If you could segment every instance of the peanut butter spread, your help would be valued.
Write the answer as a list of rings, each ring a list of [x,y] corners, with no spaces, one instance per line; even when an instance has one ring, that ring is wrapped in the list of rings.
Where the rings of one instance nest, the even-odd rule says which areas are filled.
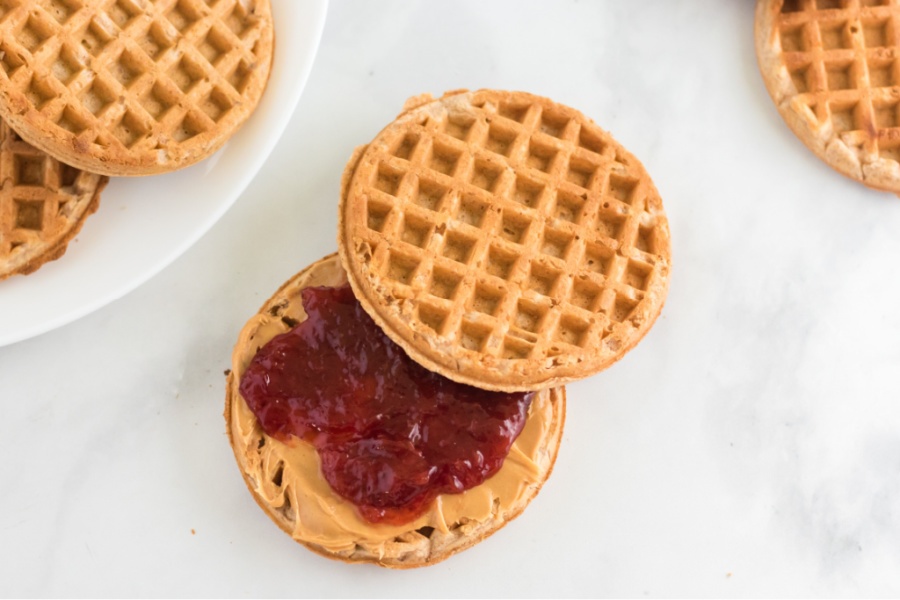
[[[436,532],[437,540],[461,529],[484,531],[480,525],[501,521],[494,529],[517,514],[536,493],[552,467],[560,437],[563,394],[562,389],[544,390],[535,394],[524,429],[513,445],[501,469],[483,484],[459,494],[444,494],[437,497],[429,510],[414,521],[403,525],[374,524],[362,519],[354,505],[337,495],[323,477],[317,452],[311,444],[295,438],[288,445],[266,435],[238,391],[240,378],[255,353],[272,338],[305,319],[299,292],[306,286],[341,286],[347,281],[336,255],[321,261],[288,282],[244,327],[234,350],[226,411],[235,455],[258,502],[280,526],[297,540],[325,552],[350,557],[363,551],[376,559],[396,553],[396,544],[406,541],[418,531]]]

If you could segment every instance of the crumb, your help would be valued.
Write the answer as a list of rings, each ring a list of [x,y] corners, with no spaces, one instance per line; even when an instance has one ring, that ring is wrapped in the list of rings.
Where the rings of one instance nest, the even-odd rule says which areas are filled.
[[[224,372],[224,374],[225,376],[229,376],[231,373],[231,369],[226,369]]]
[[[731,572],[727,572],[729,573],[726,573],[726,578],[730,578],[732,577],[732,573]]]
[[[191,535],[195,535],[196,533],[195,529],[192,528],[191,531]]]

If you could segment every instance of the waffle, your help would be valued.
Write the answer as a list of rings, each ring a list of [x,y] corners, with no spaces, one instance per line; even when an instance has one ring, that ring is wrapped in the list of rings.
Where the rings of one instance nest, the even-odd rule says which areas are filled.
[[[660,196],[640,162],[605,132],[578,111],[524,92],[479,91],[450,93],[438,100],[418,97],[366,147],[357,151],[345,171],[339,217],[339,249],[348,277],[361,304],[386,333],[424,367],[457,381],[485,389],[515,391],[549,387],[593,374],[618,360],[644,336],[660,312],[667,292],[670,264],[670,235]]]
[[[756,9],[756,46],[759,65],[768,90],[783,118],[798,137],[825,162],[843,174],[874,188],[900,193],[900,62],[896,59],[900,37],[900,3],[895,0],[759,0]]]
[[[193,164],[217,150],[251,114],[264,91],[271,65],[274,35],[269,0],[0,0],[0,114],[24,139],[59,160],[88,171],[108,175],[145,175],[170,171]]]
[[[434,564],[486,538],[518,515],[537,494],[552,471],[561,438],[565,412],[565,389],[559,388],[538,392],[532,403],[526,428],[515,443],[503,467],[487,482],[462,494],[438,497],[429,511],[410,524],[397,526],[368,524],[358,517],[353,506],[334,494],[321,474],[315,450],[308,444],[298,441],[293,447],[267,436],[239,393],[240,378],[256,351],[274,336],[287,331],[305,318],[299,294],[304,287],[317,285],[338,286],[346,283],[346,276],[335,254],[317,262],[289,280],[244,327],[234,350],[232,371],[228,377],[225,414],[229,439],[247,487],[258,504],[279,527],[309,549],[326,557],[357,563],[371,563],[394,568],[408,568]],[[513,488],[516,492],[508,497],[501,491]],[[520,463],[531,465],[526,470]]]
[[[69,241],[77,234],[87,217],[97,209],[101,191],[108,181],[106,177],[82,172],[52,159],[19,138],[4,122],[0,120],[0,280],[16,274],[27,274],[33,272],[46,262],[57,259],[65,253]]]

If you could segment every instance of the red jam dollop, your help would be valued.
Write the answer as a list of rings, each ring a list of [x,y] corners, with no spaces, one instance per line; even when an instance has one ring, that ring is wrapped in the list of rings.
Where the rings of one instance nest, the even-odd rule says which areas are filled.
[[[240,392],[268,436],[290,444],[292,435],[312,443],[319,453],[323,475],[336,493],[356,505],[363,519],[373,523],[406,524],[422,514],[440,493],[459,493],[480,484],[497,472],[524,426],[533,394],[489,392],[451,381],[418,365],[384,334],[362,308],[348,285],[339,288],[309,287],[301,292],[307,319],[288,332],[275,337],[256,354],[240,381]]]

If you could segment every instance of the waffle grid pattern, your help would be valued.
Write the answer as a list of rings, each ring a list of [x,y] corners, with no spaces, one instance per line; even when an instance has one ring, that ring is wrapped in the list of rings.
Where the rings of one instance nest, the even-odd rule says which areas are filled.
[[[272,48],[258,48],[265,22],[254,17],[241,0],[0,0],[0,83],[22,92],[33,107],[64,136],[83,148],[99,146],[102,152],[129,155],[154,154],[172,143],[184,145],[216,135],[216,131],[246,111],[243,95],[255,73],[256,65]]]
[[[637,327],[652,317],[640,307],[648,290],[667,277],[667,260],[660,260],[664,245],[668,253],[668,234],[657,194],[641,166],[602,131],[574,112],[539,103],[475,101],[472,110],[423,117],[369,148],[375,165],[359,195],[367,198],[364,228],[356,234],[373,248],[371,269],[397,298],[416,296],[418,320],[455,345],[486,356],[503,359],[541,359],[598,348],[604,339],[610,352],[626,351],[621,339],[606,339],[617,326]]]
[[[797,94],[796,100],[802,115],[816,127],[829,123],[834,133],[849,146],[884,159],[900,162],[900,60],[895,51],[900,43],[900,0],[786,0],[776,18],[775,26],[784,60]]]
[[[92,208],[91,204],[101,178],[64,165],[52,159],[22,140],[4,122],[0,121],[0,224],[0,279],[19,272],[29,272],[58,255],[42,257],[47,252],[62,252],[66,246],[56,247],[73,228],[78,226]]]

